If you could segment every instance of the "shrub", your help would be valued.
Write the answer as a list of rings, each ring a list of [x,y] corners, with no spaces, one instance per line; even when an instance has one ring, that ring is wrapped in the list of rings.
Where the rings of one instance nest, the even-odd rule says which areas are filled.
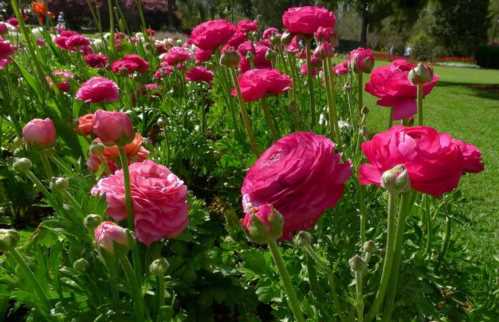
[[[482,46],[476,51],[475,56],[477,63],[480,67],[487,68],[499,69],[499,45],[490,45],[488,46]]]
[[[411,39],[410,43],[413,49],[412,53],[412,57],[418,60],[429,61],[433,60],[436,56],[436,52],[434,50],[436,44],[434,40],[430,36],[425,33],[418,33]]]

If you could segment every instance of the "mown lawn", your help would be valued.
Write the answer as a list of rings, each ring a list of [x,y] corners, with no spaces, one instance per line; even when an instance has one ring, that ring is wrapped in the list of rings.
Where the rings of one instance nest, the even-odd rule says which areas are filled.
[[[462,139],[479,147],[482,152],[485,165],[485,171],[477,175],[469,175],[464,177],[460,185],[464,195],[468,200],[469,212],[476,224],[469,227],[474,231],[473,239],[482,246],[482,251],[491,255],[494,244],[499,248],[499,239],[495,236],[499,231],[499,105],[499,71],[467,68],[443,67],[436,67],[435,71],[440,77],[440,81],[437,86],[424,101],[425,123],[440,130],[451,133],[454,137]],[[369,121],[369,128],[374,131],[379,131],[387,128],[388,109],[376,107],[376,99],[366,92],[365,101],[370,109]]]

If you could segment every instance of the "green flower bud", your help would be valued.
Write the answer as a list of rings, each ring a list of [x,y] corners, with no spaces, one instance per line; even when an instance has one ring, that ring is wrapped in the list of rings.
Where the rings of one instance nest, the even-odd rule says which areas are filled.
[[[86,216],[84,220],[84,225],[86,229],[92,232],[93,232],[96,227],[102,222],[102,218],[100,215],[94,214],[90,214]]]
[[[292,38],[293,37],[292,34],[286,31],[281,34],[281,39],[280,39],[282,44],[284,45],[288,45]]]
[[[300,231],[300,232],[296,234],[293,240],[296,246],[301,247],[305,246],[309,246],[311,245],[313,241],[313,237],[312,236],[309,232],[305,231]]]
[[[237,68],[239,64],[240,60],[240,56],[239,55],[234,48],[227,48],[221,55],[220,60],[220,64],[231,68]]]
[[[86,272],[89,266],[90,266],[89,262],[86,259],[82,258],[78,258],[73,264],[73,268],[77,271],[82,273]]]
[[[388,190],[389,192],[394,193],[399,193],[407,191],[410,187],[410,181],[409,176],[407,170],[404,165],[400,164],[391,169],[386,171],[382,174],[381,182],[381,186]]]
[[[242,224],[249,238],[253,241],[260,244],[265,244],[270,240],[278,240],[282,235],[284,221],[282,215],[269,204],[264,204],[260,206],[253,208],[246,214],[242,221]]]
[[[68,189],[69,185],[69,181],[67,178],[61,177],[54,177],[50,183],[50,189],[53,190],[64,190]]]
[[[432,67],[428,64],[422,63],[418,63],[418,65],[409,72],[408,77],[411,82],[416,85],[417,84],[421,85],[432,80],[433,78],[433,71]]]
[[[167,123],[166,123],[165,119],[164,119],[160,117],[160,119],[159,117],[156,123],[159,127],[165,127]]]
[[[32,162],[27,158],[18,158],[14,161],[13,166],[14,170],[19,173],[23,173],[26,172],[32,168]]]
[[[150,264],[149,268],[149,272],[153,275],[161,277],[162,276],[166,273],[170,265],[166,258],[162,257],[155,260]]]
[[[5,252],[6,252],[16,247],[17,244],[19,240],[19,235],[17,231],[10,229],[0,229],[0,251]]]
[[[358,255],[356,255],[349,259],[349,265],[352,272],[360,272],[364,271],[367,267],[367,265],[363,259]]]
[[[375,241],[370,240],[368,241],[366,241],[363,246],[363,250],[364,252],[372,254],[373,253],[376,251],[376,246],[374,242]]]
[[[104,152],[105,146],[103,143],[92,143],[89,148],[90,154],[99,155],[100,155]]]

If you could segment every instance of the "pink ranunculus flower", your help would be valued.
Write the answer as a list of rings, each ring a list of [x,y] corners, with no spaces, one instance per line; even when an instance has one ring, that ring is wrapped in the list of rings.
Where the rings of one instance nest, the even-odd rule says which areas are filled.
[[[115,243],[127,247],[128,245],[128,235],[126,229],[110,221],[104,221],[97,226],[94,231],[94,237],[96,245],[101,248],[112,254],[114,253],[114,247]]]
[[[123,145],[131,142],[134,137],[134,132],[132,122],[127,114],[123,112],[110,112],[102,110],[96,111],[92,128],[92,133],[102,141],[106,145]]]
[[[18,27],[19,23],[17,18],[15,17],[11,17],[7,19],[6,22],[7,23],[14,27]]]
[[[236,26],[237,31],[239,31],[246,34],[246,33],[251,32],[257,31],[258,27],[258,24],[256,20],[244,19],[240,21],[239,21]]]
[[[332,37],[334,32],[333,33],[333,28],[329,27],[324,27],[320,26],[315,32],[314,35],[315,39],[319,42],[331,42]]]
[[[8,32],[9,29],[6,23],[4,22],[0,22],[0,34],[4,34]]]
[[[91,53],[84,56],[84,59],[87,65],[94,68],[104,68],[107,66],[108,62],[108,57],[105,55],[101,53]]]
[[[246,213],[253,207],[257,207],[263,204],[270,204],[281,213],[284,219],[283,239],[290,239],[295,232],[312,228],[326,209],[334,207],[342,195],[345,183],[351,176],[351,162],[342,162],[340,154],[335,152],[335,144],[327,137],[308,132],[295,132],[280,139],[264,152],[247,173],[242,186],[241,191],[243,198],[243,207]]]
[[[186,48],[182,47],[172,47],[166,54],[163,59],[163,61],[167,64],[171,66],[176,66],[176,65],[185,63],[187,61],[192,58],[192,54]]]
[[[49,118],[44,119],[34,119],[27,123],[23,128],[22,132],[24,141],[30,145],[42,148],[46,148],[54,145],[56,141],[56,130],[53,121]]]
[[[167,76],[171,75],[172,74],[174,70],[172,66],[166,65],[162,65],[153,75],[154,79],[160,80]]]
[[[463,169],[465,173],[478,173],[484,171],[484,165],[482,160],[482,156],[480,151],[475,145],[466,143],[460,140],[454,139],[453,141],[460,149],[463,156],[464,162],[464,167]]]
[[[131,54],[123,56],[123,58],[112,63],[111,68],[114,73],[121,73],[123,72],[129,74],[136,72],[143,73],[147,72],[149,67],[149,63],[145,59],[140,56],[136,54]]]
[[[368,48],[358,48],[351,51],[348,58],[350,62],[350,65],[355,73],[370,73],[374,65],[374,56],[372,50]]]
[[[335,66],[334,69],[335,74],[339,76],[339,75],[343,75],[348,73],[349,71],[349,62],[347,61],[343,61]]]
[[[227,42],[227,45],[234,47],[238,47],[239,45],[247,40],[247,38],[246,34],[240,31],[236,31],[232,36]]]
[[[213,53],[213,51],[211,50],[205,50],[200,48],[196,48],[194,53],[195,61],[198,64],[200,64],[207,61],[212,57]]]
[[[359,169],[359,183],[366,185],[371,184],[380,185],[382,173],[400,164],[404,165],[408,172],[411,188],[417,191],[438,197],[456,188],[462,175],[470,170],[480,170],[475,157],[466,160],[467,153],[463,151],[462,143],[457,143],[448,133],[441,133],[430,127],[423,126],[411,127],[395,126],[390,129],[376,135],[369,141],[364,142],[361,148],[369,163],[361,165]]]
[[[263,31],[262,38],[264,39],[268,39],[272,38],[272,36],[279,34],[279,30],[277,28],[273,27],[268,27]]]
[[[88,47],[90,46],[90,40],[86,37],[80,34],[76,34],[67,38],[65,42],[65,48],[74,51],[80,50],[78,49]]]
[[[292,85],[292,79],[287,75],[281,73],[275,69],[253,69],[245,72],[237,78],[241,91],[242,99],[247,102],[255,101],[263,98],[269,95],[278,95],[283,93],[290,89]],[[232,95],[237,96],[237,89],[232,89]]]
[[[52,73],[52,78],[48,77],[48,80],[49,84],[53,84],[54,80],[58,89],[64,92],[69,92],[71,88],[71,84],[70,83],[73,78],[74,78],[74,74],[72,72],[65,70],[54,70]]]
[[[0,36],[0,59],[9,59],[11,55],[15,53],[16,49],[9,41],[4,39]]]
[[[201,66],[195,66],[186,72],[186,78],[188,81],[197,82],[205,82],[209,84],[211,84],[212,81],[214,77],[214,73],[210,70],[205,67]]]
[[[377,105],[393,108],[392,119],[397,120],[411,118],[417,111],[417,105],[416,101],[417,93],[417,87],[409,81],[408,76],[409,71],[416,66],[404,60],[396,60],[389,65],[379,67],[374,69],[369,80],[365,86],[365,90],[374,96],[378,97]],[[429,94],[438,81],[439,77],[435,74],[433,78],[430,82],[425,83],[423,87],[423,92],[425,96]]]
[[[146,245],[165,238],[174,238],[184,231],[188,223],[187,186],[180,179],[167,168],[147,159],[146,161],[133,163],[129,168],[130,172],[130,182],[133,204],[135,233],[138,240]],[[107,214],[117,220],[126,219],[125,197],[123,171],[119,170],[110,176],[102,179],[92,188],[91,194],[105,196],[107,204]]]
[[[293,7],[286,10],[281,18],[284,26],[289,32],[297,34],[312,35],[321,27],[334,29],[336,21],[335,15],[330,11],[325,8],[316,6],[305,6],[301,7]]]
[[[207,50],[214,50],[224,45],[232,36],[236,32],[236,27],[231,23],[225,20],[221,19],[216,19],[204,22],[198,25],[192,30],[191,37],[191,42],[200,48]]]
[[[106,78],[98,76],[95,76],[83,83],[79,89],[76,94],[76,99],[83,101],[87,103],[107,103],[117,101],[119,98],[119,89],[118,85],[114,82]]]

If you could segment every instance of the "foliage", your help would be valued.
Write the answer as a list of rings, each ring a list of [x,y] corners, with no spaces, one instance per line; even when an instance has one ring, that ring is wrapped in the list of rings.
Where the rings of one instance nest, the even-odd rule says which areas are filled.
[[[485,68],[499,69],[499,61],[497,58],[499,54],[499,46],[495,46],[491,45],[492,46],[483,46],[479,47],[477,51],[475,53],[475,59],[477,60],[477,64],[482,67]]]

